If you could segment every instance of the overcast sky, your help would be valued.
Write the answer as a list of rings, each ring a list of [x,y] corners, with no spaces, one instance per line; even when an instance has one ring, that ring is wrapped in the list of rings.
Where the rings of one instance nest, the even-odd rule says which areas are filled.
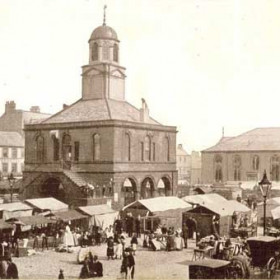
[[[225,126],[225,136],[233,136],[257,127],[280,126],[280,15],[280,0],[105,0],[0,0],[0,113],[4,113],[4,105],[7,100],[15,100],[18,109],[28,109],[33,105],[39,105],[43,112],[54,113],[61,109],[63,103],[71,104],[81,97],[81,66],[88,63],[88,40],[93,30],[102,23],[103,13],[103,4],[107,5],[107,24],[115,29],[120,40],[120,64],[127,68],[126,91],[126,100],[140,108],[142,96],[147,101],[151,116],[163,124],[178,126],[177,143],[183,143],[186,150],[202,150],[215,144],[222,135],[222,127]]]

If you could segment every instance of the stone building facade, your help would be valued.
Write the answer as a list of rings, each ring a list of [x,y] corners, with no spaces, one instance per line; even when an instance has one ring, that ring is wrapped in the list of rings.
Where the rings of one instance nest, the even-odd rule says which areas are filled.
[[[183,145],[182,144],[178,144],[176,152],[176,160],[178,175],[178,184],[184,184],[188,185],[190,184],[191,172],[191,157],[183,147]]]
[[[116,32],[104,22],[102,26],[95,29],[91,35],[89,42],[89,63],[82,67],[82,98],[46,120],[36,124],[29,124],[25,126],[26,153],[25,162],[23,198],[30,198],[48,196],[53,196],[73,206],[92,204],[110,201],[116,209],[137,199],[166,195],[175,195],[177,183],[176,158],[176,127],[162,125],[150,117],[149,110],[146,102],[142,98],[142,108],[139,110],[125,100],[125,68],[119,65],[119,42]]]
[[[265,169],[269,179],[273,182],[279,182],[280,178],[280,128],[258,128],[235,137],[224,137],[214,146],[206,150],[202,151],[202,179],[203,183],[243,182],[247,181],[256,182],[260,181]]]

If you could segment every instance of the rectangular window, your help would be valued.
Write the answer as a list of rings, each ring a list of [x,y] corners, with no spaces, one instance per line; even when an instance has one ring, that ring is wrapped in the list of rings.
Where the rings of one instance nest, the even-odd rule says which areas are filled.
[[[21,148],[21,158],[24,158],[25,154],[24,152],[24,148]]]
[[[2,169],[3,173],[8,173],[8,163],[2,163]]]
[[[12,158],[15,159],[17,158],[17,148],[12,148]]]
[[[144,142],[139,143],[141,144],[141,161],[144,161]]]
[[[5,147],[3,149],[3,158],[8,158],[8,149],[9,148]]]
[[[157,160],[156,159],[156,145],[157,144],[153,143],[153,161]]]
[[[79,142],[77,141],[75,142],[74,143],[74,161],[79,161]]]
[[[17,173],[17,163],[12,163],[12,168],[11,172],[13,173]]]

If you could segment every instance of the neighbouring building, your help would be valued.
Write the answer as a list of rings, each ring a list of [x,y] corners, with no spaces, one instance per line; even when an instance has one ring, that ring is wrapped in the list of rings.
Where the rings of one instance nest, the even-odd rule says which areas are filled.
[[[260,181],[265,170],[266,170],[268,178],[275,186],[280,179],[280,128],[276,127],[274,128],[257,128],[235,137],[224,137],[214,146],[203,151],[202,152],[202,179],[203,183],[216,183],[237,182],[246,184],[246,181],[256,182]]]
[[[200,152],[194,151],[192,151],[191,156],[191,173],[190,171],[191,176],[190,181],[192,186],[196,184],[200,184],[201,182],[201,165],[202,165],[201,161],[201,157]]]
[[[183,185],[188,185],[190,184],[191,172],[191,157],[184,149],[182,144],[178,144],[176,152],[176,166],[178,173],[178,184],[180,185],[185,184]]]
[[[73,207],[108,202],[112,202],[113,207],[118,208],[140,198],[148,198],[164,195],[168,196],[176,194],[177,186],[176,155],[176,127],[162,125],[151,117],[147,103],[142,98],[142,109],[137,109],[125,100],[125,68],[119,64],[120,41],[115,30],[107,26],[104,20],[103,25],[98,27],[93,31],[89,40],[89,63],[82,67],[82,98],[46,120],[36,124],[25,124],[26,153],[23,183],[25,198],[32,198],[50,196],[56,197]]]
[[[0,178],[2,179],[8,176],[8,174],[13,173],[14,176],[21,176],[23,168],[24,160],[24,139],[22,135],[18,132],[6,131],[0,131]]]
[[[36,106],[31,107],[30,111],[18,110],[14,101],[7,101],[5,105],[5,110],[4,114],[0,118],[0,178],[2,179],[8,176],[8,174],[13,173],[13,175],[17,177],[21,177],[24,166],[24,132],[23,130],[24,124],[31,123],[44,119],[51,115],[40,113],[40,108]]]

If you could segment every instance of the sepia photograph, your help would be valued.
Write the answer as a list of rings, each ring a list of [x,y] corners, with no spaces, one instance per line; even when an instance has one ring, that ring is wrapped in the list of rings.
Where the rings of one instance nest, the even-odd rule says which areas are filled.
[[[280,279],[280,85],[279,81],[280,65],[280,0],[0,0],[0,279],[87,279],[91,278],[124,279]]]

